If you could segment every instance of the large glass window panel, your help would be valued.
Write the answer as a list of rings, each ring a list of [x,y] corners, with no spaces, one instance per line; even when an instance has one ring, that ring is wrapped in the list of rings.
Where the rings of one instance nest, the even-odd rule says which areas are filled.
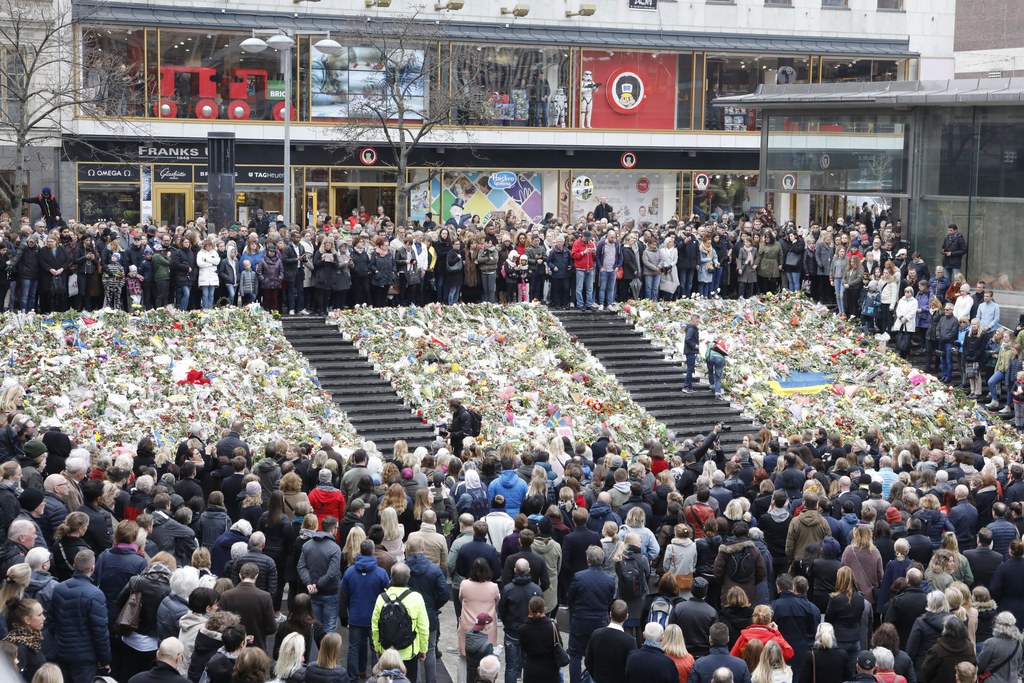
[[[832,58],[822,57],[822,82],[870,82],[903,80],[905,72],[905,60],[879,60],[844,58]]]
[[[594,188],[592,196],[587,201],[574,197],[572,201],[572,221],[585,217],[592,218],[593,211],[604,197],[612,208],[615,219],[624,225],[631,222],[636,228],[646,223],[659,224],[664,223],[677,213],[680,190],[680,173],[670,171],[618,171],[578,170],[573,172],[573,178],[585,176],[591,179]]]
[[[91,224],[103,221],[118,221],[125,220],[132,224],[136,223],[140,216],[140,190],[138,185],[110,186],[97,187],[83,184],[78,186],[78,221]]]
[[[691,196],[693,202],[688,215],[695,214],[705,221],[712,213],[722,216],[730,212],[737,217],[741,215],[753,216],[757,210],[764,206],[764,193],[758,189],[758,175],[753,172],[708,172],[709,182],[707,189],[702,191],[695,189]]]
[[[153,107],[153,113],[163,118],[254,120],[283,120],[285,77],[281,68],[281,54],[272,48],[254,54],[243,51],[239,44],[252,35],[242,32],[212,32],[160,30],[158,98]],[[293,47],[292,64],[294,69],[296,52]],[[293,87],[293,103],[299,89]]]
[[[607,50],[582,50],[582,72],[579,80],[577,97],[578,125],[585,128],[663,130],[671,130],[677,127],[677,110],[679,103],[678,55],[673,53]]]
[[[22,98],[26,95],[25,64],[28,56],[10,47],[2,47],[0,51],[0,89],[2,114],[9,121],[18,121],[22,115],[21,104]]]
[[[142,116],[145,108],[144,69],[146,61],[146,31],[142,28],[124,29],[86,28],[82,30],[81,52],[82,66],[79,85],[82,112],[91,116],[111,117],[130,116]]]
[[[450,86],[453,92],[476,93],[470,98],[482,102],[479,112],[462,112],[460,122],[472,125],[532,126],[564,127],[568,125],[572,88],[570,82],[570,53],[568,48],[547,48],[456,44],[451,47]]]
[[[761,129],[761,115],[759,111],[733,107],[721,108],[712,106],[714,98],[753,93],[761,84],[785,84],[808,83],[811,77],[809,57],[768,57],[718,54],[708,53],[706,57],[705,91],[704,96],[705,105],[704,128],[708,130],[743,131],[753,131]]]
[[[677,55],[677,90],[676,129],[690,129],[693,110],[693,53]]]

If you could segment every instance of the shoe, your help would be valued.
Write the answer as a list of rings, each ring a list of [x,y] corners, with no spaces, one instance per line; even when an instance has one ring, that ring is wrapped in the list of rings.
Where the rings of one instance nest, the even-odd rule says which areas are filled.
[[[300,313],[300,315],[311,315],[311,312],[307,309],[303,309]]]
[[[453,645],[446,648],[446,652],[447,652],[451,654],[458,654],[459,652],[458,647]]]
[[[287,315],[294,316],[296,313],[294,309],[290,309]]]
[[[716,393],[715,396],[716,399],[720,400],[724,400],[724,394],[722,393]]]
[[[693,392],[692,388],[685,388],[685,386],[682,390],[683,393],[688,394],[692,394]]]
[[[986,408],[991,410],[999,408],[1001,404],[997,401],[992,401],[985,406]]]
[[[1013,409],[1009,407],[1005,407],[996,414],[1006,417],[1013,415]]]

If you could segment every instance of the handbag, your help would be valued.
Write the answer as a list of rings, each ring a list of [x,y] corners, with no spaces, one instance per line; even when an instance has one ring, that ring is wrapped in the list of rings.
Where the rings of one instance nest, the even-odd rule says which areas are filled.
[[[785,267],[794,267],[800,265],[801,257],[798,253],[794,251],[789,251],[786,255],[784,262]]]
[[[979,683],[983,683],[985,681],[1001,668],[1010,662],[1016,655],[1021,644],[1017,642],[1011,654],[996,665],[991,667],[987,672],[979,672],[978,677]]]
[[[692,589],[693,577],[693,574],[674,574],[677,591],[686,591]]]
[[[622,267],[620,267],[616,269],[616,280],[622,280],[624,276],[624,271]]]
[[[72,274],[68,281],[68,295],[72,297],[79,295],[79,284],[77,275]]]
[[[421,277],[419,271],[414,269],[406,272],[406,285],[417,285],[421,283]]]
[[[551,623],[554,637],[554,656],[555,662],[559,669],[563,668],[569,665],[569,656],[561,642],[554,620]]]
[[[120,635],[126,635],[135,631],[139,626],[141,614],[142,598],[140,591],[132,590],[126,602],[119,613],[115,623],[115,631]]]

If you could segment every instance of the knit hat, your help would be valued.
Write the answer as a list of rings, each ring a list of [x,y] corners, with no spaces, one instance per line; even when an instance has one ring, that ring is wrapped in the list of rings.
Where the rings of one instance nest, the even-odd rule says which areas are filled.
[[[493,619],[490,614],[483,612],[479,614],[475,623],[475,626],[480,627],[484,627],[492,623]]]
[[[23,449],[26,456],[31,459],[35,459],[44,454],[47,453],[47,446],[39,439],[31,439],[24,444]]]
[[[39,505],[43,503],[45,498],[43,492],[32,488],[24,490],[19,499],[19,501],[23,510],[31,511],[39,507]]]
[[[691,596],[702,599],[707,596],[709,585],[708,581],[702,577],[695,577],[692,582],[691,591]]]
[[[552,524],[551,520],[546,517],[544,517],[537,522],[537,528],[539,536],[544,537],[550,537],[552,532]]]
[[[146,247],[144,250],[144,255],[153,254],[153,249],[149,247]]]
[[[326,468],[324,468],[319,471],[318,480],[322,483],[330,482],[332,479],[332,474],[330,470]]]
[[[889,507],[886,512],[886,520],[890,525],[901,524],[902,522],[902,517],[898,509],[894,507]]]
[[[253,481],[247,484],[245,490],[246,496],[253,497],[261,495],[261,487],[259,482]]]
[[[414,476],[412,468],[404,468],[401,472],[401,478],[407,480],[411,480]]]

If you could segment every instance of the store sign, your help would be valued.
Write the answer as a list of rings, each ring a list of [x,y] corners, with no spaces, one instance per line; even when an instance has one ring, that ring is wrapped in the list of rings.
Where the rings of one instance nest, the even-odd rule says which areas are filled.
[[[79,182],[134,182],[139,180],[139,167],[135,165],[105,164],[98,163],[81,163],[77,164]]]
[[[650,182],[646,177],[640,177],[636,182],[636,188],[637,192],[641,194],[645,194],[649,192],[651,187]]]
[[[139,144],[137,150],[138,157],[143,160],[156,161],[194,161],[205,160],[208,155],[207,145],[203,143],[172,143],[151,142]]]
[[[796,188],[797,181],[795,175],[791,174],[785,174],[782,179],[782,186],[784,190],[790,191]]]
[[[283,101],[285,98],[285,82],[282,80],[270,80],[267,84],[267,99],[274,101]]]
[[[656,11],[658,7],[658,0],[628,0],[628,9],[633,10],[641,10]]]
[[[236,167],[235,178],[236,185],[247,184],[265,185],[270,184],[284,184],[284,174],[283,167],[277,166],[259,167]],[[196,183],[208,183],[208,167],[199,167],[196,179]]]
[[[378,160],[378,154],[376,150],[370,146],[359,151],[359,159],[362,164],[367,166],[371,166],[376,164]]]
[[[491,189],[502,190],[508,189],[514,187],[518,181],[518,176],[515,172],[505,171],[499,171],[490,174],[488,181],[488,185]]]
[[[623,70],[613,75],[606,93],[608,103],[615,112],[622,114],[631,114],[637,110],[643,102],[645,91],[644,81],[635,71]]]
[[[623,168],[628,170],[633,168],[637,165],[638,161],[637,155],[631,151],[627,151],[622,154],[620,158],[620,163]]]
[[[710,185],[710,176],[706,173],[699,173],[694,176],[694,186],[697,190],[702,191],[707,190]]]
[[[191,166],[175,165],[170,165],[164,166],[158,165],[154,167],[153,178],[153,182],[160,183],[182,183],[191,184],[193,181],[193,170]]]

